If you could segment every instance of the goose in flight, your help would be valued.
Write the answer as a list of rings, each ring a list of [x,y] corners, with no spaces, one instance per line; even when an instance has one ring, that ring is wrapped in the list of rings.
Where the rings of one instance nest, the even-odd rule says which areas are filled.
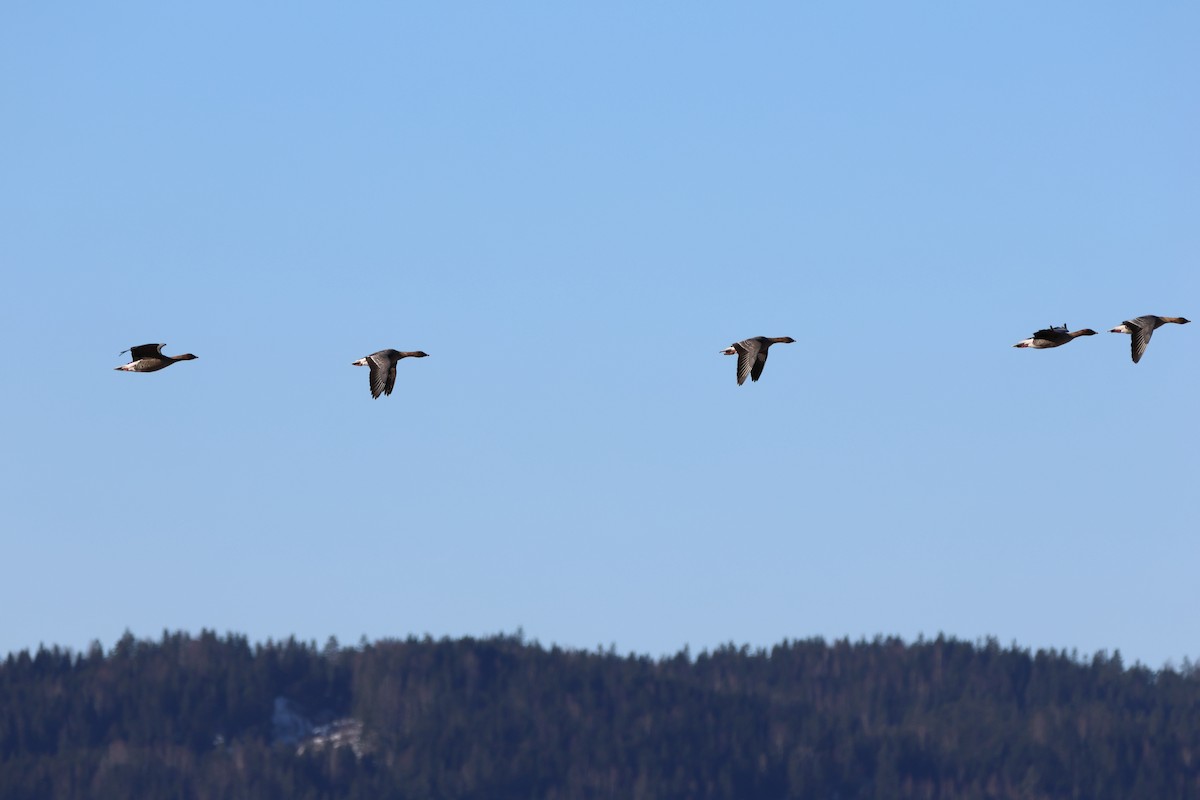
[[[1131,351],[1132,359],[1135,364],[1139,362],[1145,351],[1154,330],[1166,323],[1188,324],[1189,320],[1181,317],[1165,317],[1153,315],[1144,315],[1124,322],[1108,332],[1131,334]]]
[[[1041,349],[1057,347],[1070,342],[1078,337],[1096,335],[1096,331],[1089,329],[1083,329],[1073,332],[1069,332],[1065,323],[1062,327],[1054,326],[1036,331],[1032,336],[1017,343],[1012,347],[1021,348],[1030,348]]]
[[[381,394],[391,395],[396,379],[396,371],[399,360],[408,357],[423,358],[429,355],[422,351],[403,352],[392,349],[385,349],[353,362],[353,366],[366,366],[370,368],[369,378],[372,397],[377,399]]]
[[[766,362],[768,354],[768,348],[774,343],[794,343],[794,339],[790,337],[765,337],[759,336],[734,343],[720,352],[727,355],[737,355],[737,385],[742,385],[748,375],[755,382],[759,380]]]
[[[163,369],[178,361],[194,360],[198,357],[189,353],[174,356],[164,355],[161,351],[165,344],[143,344],[122,352],[131,354],[131,362],[115,368],[115,370],[137,372],[151,372]]]

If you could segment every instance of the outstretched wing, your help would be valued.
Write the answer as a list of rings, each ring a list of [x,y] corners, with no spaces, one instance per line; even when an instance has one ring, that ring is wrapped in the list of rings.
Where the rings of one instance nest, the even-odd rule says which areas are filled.
[[[764,368],[767,358],[769,349],[765,347],[759,350],[751,372],[751,379],[756,382],[760,377]]]
[[[1153,320],[1145,321],[1143,317],[1123,323],[1131,330],[1131,349],[1132,359],[1135,364],[1139,362],[1147,347],[1154,329]]]
[[[751,339],[734,343],[733,346],[738,356],[737,371],[737,384],[741,386],[753,371],[753,380],[757,380],[762,368],[756,364],[761,347],[757,341]]]
[[[384,388],[384,393],[389,396],[393,390],[396,378],[398,361],[392,361],[389,366],[387,374],[386,384]]]
[[[395,364],[385,356],[376,354],[367,357],[369,372],[370,386],[372,397],[377,399],[380,395],[385,393],[390,394],[395,378]]]
[[[131,361],[136,361],[145,358],[157,358],[162,356],[161,350],[166,344],[144,344],[130,348],[129,352],[131,356]]]

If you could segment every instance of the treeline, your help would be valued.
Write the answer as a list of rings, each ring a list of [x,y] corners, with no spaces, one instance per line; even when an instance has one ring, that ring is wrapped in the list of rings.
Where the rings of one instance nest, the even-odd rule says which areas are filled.
[[[321,798],[623,798],[1200,798],[1200,670],[1125,668],[1119,655],[1081,659],[1065,652],[1027,650],[941,638],[906,645],[895,638],[863,642],[791,641],[763,650],[730,647],[661,659],[547,648],[512,635],[485,639],[385,641],[351,648],[288,641],[253,645],[242,636],[178,633],[143,642],[127,635],[107,654],[98,645],[81,654],[54,648],[10,655],[0,665],[0,798],[316,799]],[[279,708],[301,709],[314,724],[350,717],[362,722],[360,746],[299,747],[280,733]]]

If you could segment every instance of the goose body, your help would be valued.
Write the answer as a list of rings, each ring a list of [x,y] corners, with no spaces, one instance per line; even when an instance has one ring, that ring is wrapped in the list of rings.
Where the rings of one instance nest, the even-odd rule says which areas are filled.
[[[1180,317],[1165,317],[1153,315],[1145,315],[1125,321],[1121,324],[1108,332],[1131,334],[1131,356],[1134,363],[1138,363],[1144,354],[1154,330],[1166,323],[1187,324],[1190,320]]]
[[[774,343],[792,343],[796,341],[790,337],[764,337],[760,336],[737,342],[722,350],[722,354],[738,356],[737,369],[737,385],[742,385],[748,375],[754,383],[760,379],[768,354],[768,348]]]
[[[396,378],[397,365],[400,360],[407,357],[422,358],[429,355],[422,351],[410,351],[404,352],[391,349],[385,349],[355,361],[352,365],[370,367],[369,380],[372,397],[377,399],[381,394],[390,395],[393,390]]]
[[[193,360],[198,357],[189,353],[174,356],[165,355],[161,352],[165,344],[141,344],[121,353],[131,353],[131,362],[113,369],[121,371],[140,372],[151,372],[161,370],[179,361]]]
[[[1073,332],[1068,331],[1066,324],[1062,326],[1054,326],[1036,331],[1032,336],[1017,343],[1012,347],[1043,349],[1056,347],[1071,342],[1077,337],[1095,335],[1096,331],[1089,329],[1083,329]]]

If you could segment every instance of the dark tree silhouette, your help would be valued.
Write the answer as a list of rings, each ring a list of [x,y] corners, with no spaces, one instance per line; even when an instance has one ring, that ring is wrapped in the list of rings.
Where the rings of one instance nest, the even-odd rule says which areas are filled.
[[[541,647],[516,635],[477,639],[362,642],[357,648],[285,640],[252,646],[243,636],[167,633],[154,643],[125,635],[107,655],[95,644],[83,655],[56,648],[10,654],[0,665],[0,797],[7,798],[441,798],[1062,798],[1200,798],[1200,670],[1125,668],[1119,653],[1082,659],[1073,654],[939,639],[906,644],[896,639],[784,642],[766,651],[730,645],[694,656],[686,652],[662,659]]]

